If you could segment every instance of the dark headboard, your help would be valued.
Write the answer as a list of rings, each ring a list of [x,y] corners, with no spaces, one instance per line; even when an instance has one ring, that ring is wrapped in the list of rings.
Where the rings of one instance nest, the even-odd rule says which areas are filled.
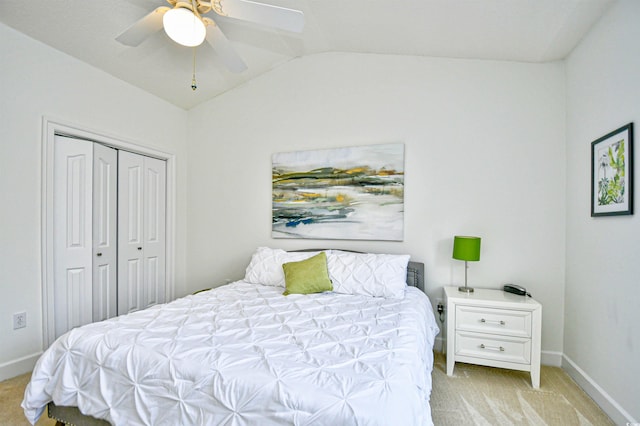
[[[409,261],[407,268],[407,284],[418,288],[422,291],[425,292],[424,283],[424,263],[419,262]]]
[[[423,292],[425,291],[424,284],[424,263],[419,262],[409,261],[407,268],[407,285],[419,288]],[[288,250],[295,252],[309,252],[318,251],[329,250],[331,249],[319,248],[312,249]],[[339,249],[333,249],[336,250],[357,253],[365,253],[359,251]]]

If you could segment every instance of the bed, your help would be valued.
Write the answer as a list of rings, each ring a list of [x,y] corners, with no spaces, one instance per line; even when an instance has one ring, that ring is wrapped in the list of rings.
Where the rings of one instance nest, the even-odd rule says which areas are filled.
[[[355,253],[333,250],[294,253],[260,247],[254,254],[243,280],[130,314],[76,328],[61,336],[38,360],[22,404],[27,419],[33,424],[49,406],[49,415],[60,422],[72,424],[157,425],[325,425],[351,424],[368,425],[431,425],[430,397],[434,339],[439,331],[428,299],[424,293],[424,264],[409,261],[408,256]],[[289,283],[290,271],[309,271],[301,266],[322,257],[331,282],[332,290],[300,294]]]

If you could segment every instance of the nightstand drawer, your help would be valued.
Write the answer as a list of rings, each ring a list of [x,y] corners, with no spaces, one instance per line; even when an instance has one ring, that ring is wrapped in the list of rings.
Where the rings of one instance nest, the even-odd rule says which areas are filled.
[[[456,308],[456,330],[522,337],[531,337],[531,312],[505,309],[496,309],[483,307],[465,306],[458,305]]]
[[[498,337],[494,335],[486,335],[478,333],[457,332],[455,341],[456,345],[455,352],[456,356],[470,357],[522,364],[531,364],[531,339],[512,337]]]

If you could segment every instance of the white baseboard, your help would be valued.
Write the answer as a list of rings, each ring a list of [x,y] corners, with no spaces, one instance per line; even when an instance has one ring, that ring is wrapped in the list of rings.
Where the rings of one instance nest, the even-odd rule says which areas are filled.
[[[0,382],[20,375],[28,372],[32,371],[37,361],[42,354],[42,352],[38,352],[1,364],[0,365]]]
[[[563,354],[562,352],[548,351],[541,351],[541,364],[554,367],[562,367],[562,360]]]
[[[627,424],[637,424],[640,422],[636,419],[633,419],[631,415],[625,410],[603,389],[589,376],[569,358],[563,353],[562,367],[569,375],[600,407],[615,423],[620,425]]]

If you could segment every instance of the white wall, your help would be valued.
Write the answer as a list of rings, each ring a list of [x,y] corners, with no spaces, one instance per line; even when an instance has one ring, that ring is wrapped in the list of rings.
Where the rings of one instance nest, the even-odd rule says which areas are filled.
[[[636,188],[634,192],[636,215],[623,217],[590,217],[590,178],[591,142],[604,135],[630,122],[634,122],[637,153],[640,122],[640,21],[640,2],[633,0],[618,1],[567,59],[567,273],[566,277],[564,351],[570,368],[583,375],[578,378],[586,389],[599,392],[592,395],[618,424],[640,420],[640,281],[640,218],[638,214],[639,156],[635,154]]]
[[[497,288],[506,281],[525,285],[543,305],[543,352],[565,354],[566,366],[618,423],[640,419],[640,372],[639,293],[637,279],[640,274],[638,216],[594,219],[589,216],[590,141],[632,120],[640,127],[640,87],[639,2],[632,0],[619,1],[572,54],[565,64],[534,64],[332,53],[311,56],[292,61],[187,113],[0,24],[0,121],[0,234],[0,379],[27,370],[41,349],[40,248],[41,128],[43,115],[178,155],[178,193],[176,267],[176,296],[242,277],[254,247],[264,245],[291,248],[328,246],[381,252],[408,253],[427,264],[427,291],[433,299],[441,296],[440,287],[463,281],[463,264],[451,259],[452,235],[471,234],[483,236],[482,261],[470,265],[470,285]],[[403,242],[275,240],[270,237],[271,154],[275,152],[393,142],[405,142],[406,162],[405,238]],[[29,327],[12,331],[13,312],[27,311]]]
[[[462,233],[482,236],[482,261],[470,264],[469,281],[472,286],[497,288],[509,281],[526,286],[543,305],[543,350],[559,354],[562,350],[564,280],[565,154],[565,91],[563,62],[539,65],[485,61],[436,59],[399,56],[329,53],[296,59],[189,112],[189,143],[188,284],[191,290],[219,285],[227,279],[240,279],[255,247],[262,245],[286,248],[329,247],[411,254],[414,259],[426,263],[427,291],[432,298],[442,297],[441,286],[461,283],[464,277],[463,263],[451,259],[453,235]],[[271,154],[276,152],[384,143],[404,142],[406,159],[405,238],[403,242],[286,240],[271,238]]]
[[[53,117],[67,123],[118,137],[124,140],[175,154],[177,158],[177,204],[176,295],[184,294],[185,243],[186,119],[186,112],[68,56],[31,39],[0,23],[0,121],[0,343],[0,380],[29,370],[42,347],[41,256],[41,170],[42,122],[43,116]],[[12,314],[22,311],[27,313],[27,329],[12,330]]]
[[[594,219],[589,216],[590,142],[617,127],[640,118],[640,44],[640,2],[620,0],[571,55],[566,64],[566,95],[563,63],[529,64],[332,53],[312,56],[290,62],[187,113],[0,24],[0,148],[0,343],[0,379],[27,370],[41,349],[40,248],[41,126],[43,115],[178,155],[176,295],[240,278],[255,246],[264,245],[292,248],[326,246],[409,254],[427,266],[427,291],[432,298],[441,297],[440,286],[461,283],[464,267],[451,258],[451,239],[457,233],[483,236],[482,261],[470,265],[470,285],[494,288],[507,281],[525,285],[543,305],[543,351],[565,354],[566,366],[617,422],[640,420],[640,332],[640,295],[637,278],[640,274],[638,216]],[[405,241],[399,242],[276,240],[270,238],[270,157],[273,152],[404,141],[406,150]],[[28,328],[11,330],[13,312],[27,311]],[[187,205],[187,183],[191,196]]]

